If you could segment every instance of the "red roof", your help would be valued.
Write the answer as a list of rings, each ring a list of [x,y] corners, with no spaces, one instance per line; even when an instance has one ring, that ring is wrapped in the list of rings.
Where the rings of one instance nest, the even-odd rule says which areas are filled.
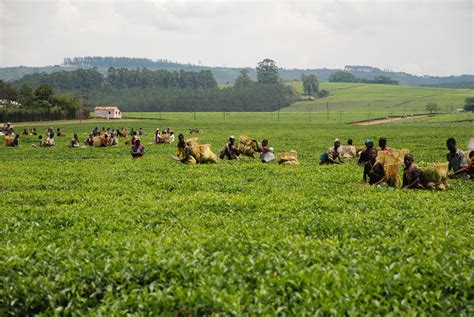
[[[118,107],[114,106],[99,106],[94,108],[95,111],[100,110],[119,110]]]

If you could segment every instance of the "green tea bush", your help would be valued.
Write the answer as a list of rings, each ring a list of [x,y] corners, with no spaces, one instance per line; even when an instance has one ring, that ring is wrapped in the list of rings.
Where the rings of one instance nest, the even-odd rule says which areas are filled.
[[[58,139],[56,148],[31,147],[36,137],[21,137],[18,149],[1,146],[0,220],[0,315],[124,315],[424,315],[473,315],[473,297],[473,181],[450,180],[451,190],[444,192],[376,188],[362,184],[362,170],[353,162],[338,166],[319,166],[319,155],[338,137],[344,141],[350,137],[360,146],[365,138],[387,137],[391,147],[411,149],[416,162],[444,162],[446,137],[455,136],[461,146],[470,136],[470,130],[458,123],[425,126],[421,130],[417,124],[363,127],[283,119],[228,115],[225,121],[210,117],[193,120],[192,114],[182,114],[173,118],[120,122],[109,122],[56,125],[68,134],[67,138]],[[276,151],[297,150],[301,166],[283,166],[262,163],[258,160],[222,161],[214,165],[182,165],[170,159],[176,145],[150,145],[152,130],[165,125],[184,133],[191,127],[203,127],[202,142],[211,144],[213,151],[218,152],[230,134],[267,138]],[[67,148],[69,136],[78,131],[82,140],[95,125],[141,127],[150,134],[143,139],[147,152],[142,160],[131,160],[128,146],[121,144],[114,148]],[[37,127],[41,133],[49,124]]]

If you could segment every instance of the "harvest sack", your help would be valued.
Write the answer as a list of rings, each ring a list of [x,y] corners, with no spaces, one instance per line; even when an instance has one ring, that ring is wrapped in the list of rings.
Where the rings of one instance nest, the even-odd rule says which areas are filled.
[[[384,164],[384,169],[386,176],[387,180],[386,181],[389,186],[394,187],[400,187],[401,183],[399,175],[399,171],[401,166],[401,163],[395,163],[391,164]]]
[[[7,146],[11,146],[13,143],[14,138],[13,135],[6,135],[5,138],[5,145]]]
[[[351,159],[357,156],[356,146],[346,145],[341,145],[338,150],[338,151],[340,154],[341,158],[347,159]]]
[[[474,151],[474,138],[470,138],[470,139],[467,146],[467,149],[470,153],[470,151]]]
[[[278,153],[277,157],[277,161],[279,164],[286,165],[299,165],[299,162],[297,158],[297,152],[293,150],[289,150],[291,151]]]
[[[449,163],[440,163],[425,167],[420,167],[420,179],[424,187],[428,189],[434,189],[445,190],[449,187],[447,183],[448,173],[448,167]]]
[[[203,145],[198,145],[192,146],[192,151],[197,163],[217,163],[217,155],[214,154],[211,150],[211,148],[209,144],[201,144]]]
[[[404,157],[405,155],[409,153],[408,149],[397,150],[393,149],[387,152],[382,151],[378,151],[377,160],[378,161],[383,164],[392,164],[403,163]]]
[[[190,142],[190,146],[193,147],[197,145],[199,145],[199,139],[196,137],[194,137],[186,140],[186,145],[189,141]]]
[[[254,157],[255,152],[260,152],[261,145],[260,144],[257,140],[247,136],[240,136],[239,140],[239,144],[237,146],[238,151],[242,154],[250,157]]]

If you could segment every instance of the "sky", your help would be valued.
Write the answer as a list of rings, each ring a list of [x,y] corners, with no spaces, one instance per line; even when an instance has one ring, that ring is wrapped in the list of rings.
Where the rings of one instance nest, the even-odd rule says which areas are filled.
[[[467,74],[474,74],[474,0],[406,1],[365,0],[337,1],[322,0],[304,1],[299,0],[201,1],[180,0],[176,1],[74,0],[40,1],[0,0],[0,67],[20,66],[43,66],[61,64],[64,57],[93,56],[121,56],[171,60],[176,62],[210,66],[243,67],[256,67],[257,63],[266,58],[274,59],[278,67],[311,69],[318,68],[342,68],[346,65],[366,65],[414,74],[443,76]]]

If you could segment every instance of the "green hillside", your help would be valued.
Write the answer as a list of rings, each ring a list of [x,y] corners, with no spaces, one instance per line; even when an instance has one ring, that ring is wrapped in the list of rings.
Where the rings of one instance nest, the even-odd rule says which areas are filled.
[[[455,112],[459,108],[463,108],[465,98],[474,96],[474,89],[457,89],[418,87],[391,85],[368,84],[352,83],[335,83],[321,82],[320,89],[330,90],[330,96],[312,101],[300,101],[282,110],[290,112],[326,112],[328,104],[330,112],[338,112],[349,113],[353,112],[369,114],[374,117],[393,115],[426,113],[426,103],[435,102],[440,108],[440,112],[447,113]],[[295,87],[298,92],[302,93],[302,86],[301,82],[294,82],[290,84]]]

